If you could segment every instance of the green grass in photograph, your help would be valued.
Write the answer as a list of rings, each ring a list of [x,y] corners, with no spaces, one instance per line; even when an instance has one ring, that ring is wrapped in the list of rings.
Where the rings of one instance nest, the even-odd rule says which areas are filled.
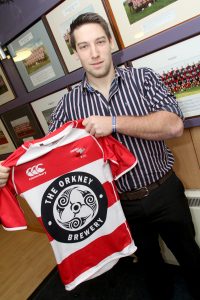
[[[130,24],[132,24],[140,20],[157,11],[169,5],[178,0],[157,0],[150,6],[148,6],[143,9],[145,10],[140,10],[136,12],[137,11],[130,11],[130,9],[126,1],[124,3],[124,7],[126,11],[126,13],[128,17]]]
[[[177,99],[188,96],[200,93],[200,86],[196,86],[198,87],[194,87],[186,90],[187,91],[182,91],[178,93],[175,94]]]
[[[51,63],[51,62],[48,56],[46,55],[44,60],[37,63],[31,66],[27,67],[26,68],[29,75],[35,72],[39,69],[48,64]]]

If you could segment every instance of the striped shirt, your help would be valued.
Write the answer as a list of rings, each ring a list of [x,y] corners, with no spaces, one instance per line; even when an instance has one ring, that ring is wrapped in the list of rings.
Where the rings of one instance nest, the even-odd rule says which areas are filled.
[[[75,86],[73,90],[63,96],[53,113],[49,130],[52,131],[59,127],[68,121],[82,119],[92,115],[113,116],[143,116],[158,111],[166,111],[173,112],[183,119],[183,115],[174,96],[169,91],[162,81],[158,74],[154,73],[150,68],[142,68],[136,69],[132,67],[129,68],[116,68],[116,75],[111,85],[109,93],[109,99],[107,99],[99,92],[90,86],[85,76],[79,85]],[[138,159],[137,165],[129,172],[125,174],[117,180],[116,184],[119,192],[124,192],[136,189],[150,184],[158,180],[168,172],[172,168],[174,161],[173,155],[162,140],[160,141],[146,140],[116,133],[112,135],[126,146]]]

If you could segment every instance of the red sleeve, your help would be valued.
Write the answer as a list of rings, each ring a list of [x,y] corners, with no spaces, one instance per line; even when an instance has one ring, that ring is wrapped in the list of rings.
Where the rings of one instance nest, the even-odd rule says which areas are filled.
[[[18,148],[11,154],[2,162],[2,165],[6,167],[10,167],[15,166],[17,161],[21,155],[23,155],[26,151],[26,149],[25,148],[21,146],[21,147]]]
[[[105,160],[108,160],[110,165],[113,176],[115,180],[130,170],[136,165],[137,161],[136,157],[122,144],[114,138],[111,136],[106,136],[108,137],[104,137],[97,139],[100,143],[102,147],[104,152]]]
[[[0,189],[0,222],[4,228],[4,229],[12,231],[13,230],[20,230],[25,229],[27,228],[27,224],[22,210],[17,199],[16,200],[15,194],[16,194],[12,184],[11,175],[12,170],[11,169],[9,178],[7,183],[6,186]],[[12,153],[7,159],[3,161],[2,165],[3,165],[7,167],[11,167],[15,166],[17,161],[22,154],[26,151],[23,147],[20,147]]]

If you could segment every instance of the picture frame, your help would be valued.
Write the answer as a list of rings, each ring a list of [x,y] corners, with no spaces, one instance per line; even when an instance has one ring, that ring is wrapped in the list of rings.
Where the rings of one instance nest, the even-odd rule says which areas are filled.
[[[29,104],[25,104],[2,114],[1,117],[7,130],[13,141],[16,147],[18,147],[22,145],[25,141],[40,138],[44,136],[44,134],[40,127],[36,118]]]
[[[35,24],[14,40],[6,46],[7,47],[25,86],[28,92],[30,92],[36,89],[65,75],[57,54],[55,50],[45,27],[42,20],[41,20]]]
[[[68,94],[68,89],[66,88],[42,98],[30,103],[36,115],[45,134],[49,133],[48,132],[48,126],[50,123],[50,117],[53,111],[57,105],[58,103],[67,92]]]
[[[120,33],[123,44],[122,47],[127,47],[161,32],[165,30],[175,26],[196,16],[200,13],[200,0],[158,0],[160,1],[152,0],[144,0],[139,2],[138,0],[104,0],[107,7],[112,13],[115,20],[115,24],[116,30]],[[141,2],[141,5],[137,4]]]
[[[171,92],[175,94],[177,100],[185,118],[193,117],[200,115],[200,47],[199,49],[200,41],[200,35],[195,36],[186,40],[170,46],[132,61],[133,67],[137,68],[144,67],[148,67],[152,69],[160,75],[165,84],[170,90]]]
[[[13,92],[10,84],[7,78],[1,65],[0,66],[0,105],[2,105],[10,101],[15,99],[15,96]]]
[[[9,135],[1,119],[0,122],[0,160],[4,159],[7,156],[15,150],[16,148]]]
[[[90,0],[83,0],[85,1],[77,0],[66,0],[56,7],[45,16],[54,37],[58,46],[62,56],[67,68],[68,72],[71,72],[82,67],[80,62],[74,53],[69,43],[69,28],[72,20],[76,18],[79,14],[89,12],[96,12],[102,16],[108,23],[114,43],[114,47],[113,52],[119,50],[115,37],[110,24],[103,4],[101,0],[95,0],[95,6],[94,1]]]

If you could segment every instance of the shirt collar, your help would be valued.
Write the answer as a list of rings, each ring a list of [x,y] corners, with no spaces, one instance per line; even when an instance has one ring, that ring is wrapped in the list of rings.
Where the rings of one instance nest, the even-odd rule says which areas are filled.
[[[87,80],[86,73],[84,73],[83,78],[81,84],[83,92],[87,92],[85,91],[91,92],[95,92],[95,89],[92,87],[91,86]],[[122,80],[126,80],[125,79],[124,73],[122,68],[116,67],[115,68],[115,78],[116,82],[118,79],[118,83],[122,78]]]

